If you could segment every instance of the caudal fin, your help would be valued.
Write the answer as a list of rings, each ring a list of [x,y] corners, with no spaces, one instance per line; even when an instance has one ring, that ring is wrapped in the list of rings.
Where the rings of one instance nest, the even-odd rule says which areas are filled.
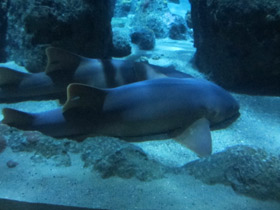
[[[46,49],[46,53],[48,60],[47,66],[45,72],[49,77],[56,78],[58,74],[59,75],[63,77],[71,77],[74,73],[82,61],[87,59],[83,57],[62,49],[53,47],[50,47]]]
[[[67,119],[71,118],[75,119],[76,117],[80,118],[83,117],[87,117],[95,115],[101,112],[102,110],[107,91],[106,90],[93,87],[81,84],[74,83],[67,86],[67,100],[63,107],[63,114],[66,118]]]
[[[34,118],[32,114],[9,108],[4,108],[2,111],[4,118],[2,121],[3,124],[7,124],[7,125],[21,129],[23,129],[27,127],[32,124]]]
[[[0,67],[0,87],[2,87],[11,85],[15,85],[19,83],[26,77],[30,74],[18,71],[5,67]]]

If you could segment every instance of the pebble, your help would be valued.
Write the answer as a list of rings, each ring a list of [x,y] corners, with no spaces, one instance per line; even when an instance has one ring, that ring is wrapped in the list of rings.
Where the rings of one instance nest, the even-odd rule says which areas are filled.
[[[11,160],[10,160],[6,163],[8,168],[13,168],[17,166],[18,164],[18,162]]]

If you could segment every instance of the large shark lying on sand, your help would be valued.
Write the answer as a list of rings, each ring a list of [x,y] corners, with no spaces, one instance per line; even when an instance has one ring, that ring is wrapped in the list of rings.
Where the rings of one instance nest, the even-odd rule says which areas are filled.
[[[128,60],[116,60],[112,59],[108,60],[86,58],[58,48],[51,47],[46,49],[46,53],[48,58],[48,63],[45,72],[39,73],[25,73],[4,67],[0,67],[0,102],[17,102],[27,100],[50,99],[65,98],[67,85],[71,83],[80,83],[101,88],[110,88],[135,82],[145,80],[167,77],[187,78],[192,76],[175,70],[173,66],[163,67],[153,65],[143,62],[136,62]]]
[[[63,107],[54,110],[38,113],[27,113],[12,109],[7,108],[3,110],[4,119],[2,123],[24,130],[37,130],[47,135],[59,138],[66,137],[75,139],[81,137],[104,135],[118,137],[127,141],[141,141],[173,138],[196,153],[200,156],[206,156],[211,154],[212,148],[210,129],[217,125],[232,119],[236,119],[239,115],[239,106],[235,99],[226,91],[220,87],[210,82],[203,80],[191,78],[180,79],[172,78],[163,78],[154,80],[147,80],[109,89],[101,89],[79,84],[72,84],[67,87],[67,100]]]

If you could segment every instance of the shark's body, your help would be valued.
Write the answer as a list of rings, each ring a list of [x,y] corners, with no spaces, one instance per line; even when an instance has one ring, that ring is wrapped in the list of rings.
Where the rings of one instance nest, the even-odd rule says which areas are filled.
[[[19,102],[22,101],[31,100],[58,99],[65,96],[66,91],[65,90],[67,84],[63,83],[59,85],[55,85],[51,78],[44,73],[29,73],[19,72],[8,68],[0,67],[0,102],[3,103]],[[11,75],[11,80],[7,80],[7,76]]]
[[[158,135],[162,135],[164,139],[173,137],[201,156],[209,155],[211,152],[211,143],[210,126],[214,126],[231,118],[237,116],[239,108],[238,104],[230,94],[220,87],[210,82],[191,78],[183,79],[163,78],[165,79],[150,80],[139,82],[110,89],[100,89],[78,84],[73,84],[68,87],[67,101],[63,108],[46,112],[34,114],[24,113],[10,109],[3,109],[4,118],[3,123],[25,130],[38,130],[48,135],[55,137],[60,137],[95,136],[99,135],[112,136],[123,138],[129,141],[140,141],[147,139],[143,137],[149,136],[153,139],[158,139]]]
[[[139,81],[167,77],[187,78],[192,76],[187,74],[177,71],[172,66],[166,67],[162,67],[142,62],[137,62],[126,60],[113,60],[91,59],[80,56],[58,48],[47,48],[46,53],[48,57],[48,64],[44,73],[25,73],[4,67],[0,67],[0,102],[16,102],[26,100],[53,99],[65,97],[67,85],[71,83],[79,83],[102,88],[111,88]]]

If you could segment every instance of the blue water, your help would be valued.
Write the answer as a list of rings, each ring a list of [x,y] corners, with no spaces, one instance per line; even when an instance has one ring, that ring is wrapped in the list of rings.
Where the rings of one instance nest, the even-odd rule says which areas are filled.
[[[172,140],[142,142],[129,144],[121,140],[109,137],[101,137],[91,138],[81,143],[77,143],[70,140],[59,140],[45,136],[36,132],[25,132],[1,126],[1,134],[10,144],[0,155],[0,198],[6,198],[32,202],[50,203],[92,208],[120,209],[162,209],[166,210],[175,209],[196,209],[200,210],[209,209],[225,209],[229,210],[240,209],[256,209],[263,210],[268,209],[275,210],[280,209],[279,202],[268,200],[260,200],[237,193],[229,186],[220,184],[208,185],[188,174],[179,172],[171,173],[166,172],[161,178],[161,173],[155,173],[151,180],[140,181],[143,177],[159,165],[165,168],[179,168],[186,164],[199,159],[194,153]],[[244,94],[230,93],[239,101],[241,115],[238,120],[225,129],[211,132],[213,143],[213,155],[237,145],[242,146],[258,147],[274,156],[279,158],[280,140],[280,109],[280,97],[262,96],[253,96]],[[207,75],[200,73],[191,63],[196,50],[193,45],[193,39],[189,35],[186,40],[173,40],[169,38],[157,39],[155,48],[149,51],[139,50],[136,45],[132,45],[132,54],[125,58],[117,58],[122,60],[136,58],[147,61],[151,64],[162,66],[174,65],[177,70],[190,74],[196,78],[207,79]],[[0,109],[7,107],[27,112],[40,112],[60,107],[59,103],[55,99],[46,101],[29,101],[7,104],[0,104]],[[190,10],[190,3],[186,0],[181,0],[180,4],[168,3],[169,10],[173,13],[185,17],[186,12]],[[0,65],[26,72],[25,68],[11,61]],[[8,168],[6,163],[11,160],[19,164],[14,168]],[[122,17],[116,21],[124,21],[118,25],[127,26],[128,17]],[[101,168],[109,174],[114,172],[116,174],[103,178]],[[130,148],[133,152],[122,153],[123,149]],[[112,162],[118,167],[107,168]],[[95,166],[97,162],[101,164],[98,170]],[[129,33],[130,27],[123,28]],[[146,163],[157,162],[151,166]]]

